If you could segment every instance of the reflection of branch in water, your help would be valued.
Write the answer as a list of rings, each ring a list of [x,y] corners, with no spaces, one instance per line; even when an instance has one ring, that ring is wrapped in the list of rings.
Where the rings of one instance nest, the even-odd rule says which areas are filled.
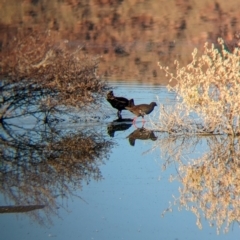
[[[12,119],[16,119],[20,117],[29,117],[27,116],[35,117],[37,120],[40,116],[59,111],[56,107],[58,104],[54,97],[58,95],[54,90],[44,89],[40,87],[35,84],[32,84],[25,80],[23,80],[17,84],[8,84],[3,81],[1,82],[3,83],[0,89],[1,96],[0,101],[0,122],[6,121]],[[40,120],[44,120],[43,118]]]
[[[202,143],[203,139],[203,136],[191,135],[182,134],[178,135],[174,134],[169,134],[164,132],[159,135],[158,140],[155,145],[154,148],[158,147],[157,146],[161,147],[161,151],[162,159],[164,159],[163,170],[165,170],[168,166],[169,165],[173,163],[173,164],[181,162],[185,162],[186,163],[188,159],[190,154],[196,154],[197,146]]]
[[[98,180],[102,178],[101,173],[99,169],[99,162],[106,158],[107,152],[103,151],[110,143],[104,140],[101,136],[93,133],[90,137],[82,135],[70,136],[65,137],[59,142],[53,143],[55,142],[50,143],[47,149],[50,152],[47,155],[47,163],[52,166],[59,176],[60,175],[64,174],[66,178],[73,179],[77,182],[82,181],[84,178],[88,184],[91,178]]]
[[[44,205],[29,205],[25,206],[0,206],[0,213],[20,213],[32,211],[41,209],[45,207]]]
[[[216,225],[218,234],[222,228],[225,233],[229,230],[231,224],[240,222],[240,167],[239,163],[240,157],[239,138],[235,138],[221,135],[222,136],[213,136],[196,141],[196,135],[193,139],[192,145],[190,146],[191,141],[175,141],[175,147],[173,143],[167,150],[163,149],[164,151],[169,153],[173,161],[175,160],[178,166],[178,174],[177,179],[181,182],[183,186],[180,190],[180,197],[174,200],[174,204],[192,211],[197,217],[197,224],[199,228],[202,228],[201,221],[201,216],[207,219],[211,225]],[[186,162],[186,148],[190,149],[194,149],[199,147],[200,142],[204,142],[206,147],[200,156],[194,158],[187,154],[190,160]],[[172,154],[178,152],[178,155]]]
[[[41,211],[34,211],[27,213],[42,225],[46,220],[50,222],[50,218],[51,214],[57,214],[57,210],[58,204],[56,196],[66,197],[75,195],[74,191],[81,188],[83,181],[89,183],[90,179],[98,180],[102,179],[101,173],[99,167],[108,157],[109,151],[112,145],[110,141],[105,140],[102,133],[97,133],[89,130],[70,132],[69,129],[61,130],[58,126],[47,128],[47,125],[37,125],[32,129],[26,129],[19,126],[18,131],[11,130],[12,125],[4,122],[0,139],[0,153],[1,157],[0,176],[0,190],[4,196],[16,205],[46,205]]]
[[[157,140],[157,136],[155,136],[154,131],[150,130],[147,129],[142,127],[143,128],[138,128],[135,130],[128,136],[127,137],[129,140],[130,145],[132,146],[136,145],[135,144],[136,139],[142,140],[146,140],[151,139],[149,140],[155,141]]]

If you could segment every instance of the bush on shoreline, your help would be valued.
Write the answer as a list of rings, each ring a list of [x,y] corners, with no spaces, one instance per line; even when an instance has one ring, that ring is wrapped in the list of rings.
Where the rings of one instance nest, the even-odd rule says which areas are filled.
[[[11,42],[2,47],[0,54],[0,72],[2,81],[0,90],[2,94],[1,102],[1,120],[6,115],[16,108],[16,104],[22,103],[26,104],[25,97],[30,99],[27,103],[31,102],[33,98],[40,102],[40,108],[48,109],[52,109],[58,106],[62,106],[75,107],[83,109],[93,104],[99,104],[106,91],[107,84],[98,77],[96,72],[98,65],[98,57],[91,57],[83,54],[80,47],[76,49],[72,50],[66,40],[59,43],[54,42],[54,35],[49,31],[45,34],[41,34],[37,33],[26,36],[17,35]]]
[[[159,67],[165,71],[166,76],[170,76],[170,81],[176,81],[176,86],[168,88],[176,92],[182,104],[187,112],[194,112],[201,116],[203,128],[206,132],[215,132],[236,135],[240,134],[239,112],[240,106],[240,52],[238,48],[235,48],[232,53],[225,50],[223,39],[218,39],[220,49],[217,49],[214,45],[210,46],[206,43],[204,47],[204,52],[202,56],[197,56],[197,48],[192,52],[193,60],[185,67],[180,67],[179,61],[175,61],[176,67],[176,74],[171,73],[168,68],[158,63]]]

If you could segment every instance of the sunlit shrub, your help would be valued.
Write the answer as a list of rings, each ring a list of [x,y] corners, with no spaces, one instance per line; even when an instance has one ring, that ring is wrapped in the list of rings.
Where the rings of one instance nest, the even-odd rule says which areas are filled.
[[[92,103],[98,103],[101,96],[103,96],[107,84],[99,78],[96,73],[99,57],[88,56],[81,51],[81,46],[72,50],[67,41],[56,42],[52,33],[48,32],[43,34],[37,32],[23,37],[19,34],[6,45],[2,46],[2,50],[0,53],[0,73],[4,82],[1,89],[3,92],[8,84],[12,84],[14,92],[26,90],[30,93],[41,90],[49,90],[56,94],[49,95],[50,99],[46,98],[45,104],[49,104],[71,106],[82,108]]]
[[[182,101],[182,103],[190,113],[192,110],[202,117],[204,126],[207,132],[212,132],[216,131],[229,134],[236,134],[240,133],[239,124],[240,94],[240,60],[239,49],[235,48],[232,53],[225,50],[223,40],[219,38],[220,49],[216,48],[213,44],[210,46],[206,43],[204,47],[204,52],[201,56],[197,56],[197,48],[192,52],[193,60],[185,67],[180,67],[179,61],[175,61],[176,67],[176,73],[174,74],[169,71],[168,67],[162,66],[159,62],[159,67],[164,70],[167,76],[170,76],[170,81],[176,81],[176,85],[170,88],[176,92]]]
[[[168,132],[165,137],[160,138],[161,153],[165,158],[163,169],[173,163],[178,165],[177,172],[177,176],[171,176],[170,180],[178,179],[181,183],[180,192],[180,196],[174,199],[173,204],[177,205],[179,209],[185,209],[191,211],[196,215],[197,219],[196,223],[199,228],[202,228],[202,219],[205,218],[211,226],[216,226],[217,233],[224,232],[228,232],[233,224],[238,223],[240,218],[239,205],[239,175],[240,177],[239,164],[240,155],[239,148],[239,121],[240,99],[239,95],[240,85],[240,60],[239,49],[235,48],[232,53],[225,50],[223,40],[219,39],[219,48],[205,44],[203,54],[199,57],[196,48],[192,54],[194,60],[186,66],[181,68],[178,61],[175,62],[176,66],[176,73],[172,73],[168,68],[163,66],[159,63],[160,68],[164,70],[167,76],[170,76],[170,81],[174,81],[175,85],[168,88],[176,92],[179,101],[171,106],[162,106],[159,119],[161,123],[156,124],[157,128]],[[172,201],[169,208],[164,211],[163,215],[168,211],[172,210]],[[225,133],[229,134],[214,135],[211,133]]]

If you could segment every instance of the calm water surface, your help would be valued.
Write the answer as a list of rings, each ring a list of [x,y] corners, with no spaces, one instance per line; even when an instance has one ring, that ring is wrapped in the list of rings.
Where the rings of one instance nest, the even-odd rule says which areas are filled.
[[[9,213],[0,215],[1,239],[65,239],[149,239],[185,239],[239,239],[239,227],[235,223],[227,234],[217,235],[215,226],[210,227],[207,220],[202,219],[202,231],[196,224],[196,215],[184,209],[178,212],[177,206],[173,206],[173,212],[167,212],[163,218],[161,214],[169,207],[169,202],[173,202],[173,195],[178,197],[181,184],[177,181],[169,182],[170,175],[177,175],[177,169],[176,164],[170,164],[163,172],[162,165],[166,160],[160,156],[163,149],[157,139],[136,140],[133,147],[127,137],[136,129],[129,121],[123,130],[118,129],[110,137],[108,131],[109,127],[116,118],[116,111],[106,102],[104,104],[107,117],[92,126],[96,130],[103,129],[107,140],[113,141],[114,145],[108,152],[109,158],[98,164],[102,178],[97,180],[89,179],[81,183],[82,187],[69,192],[64,192],[64,185],[62,189],[62,195],[55,195],[56,209],[46,214],[48,219],[40,224],[37,220],[32,218],[31,213]],[[128,84],[124,82],[119,82],[113,84],[115,95],[134,98],[136,104],[154,101],[161,103],[171,103],[174,99],[174,95],[167,92],[165,88],[160,86]],[[157,107],[152,114],[146,118],[145,128],[151,129],[150,119],[154,122],[159,112]],[[0,206],[12,205],[4,191],[1,191]],[[123,118],[133,118],[132,114],[127,111],[122,111]],[[79,126],[87,129],[91,126],[81,124]],[[138,127],[142,126],[140,117],[137,122]],[[41,215],[43,210],[34,210]],[[74,184],[69,181],[66,185]],[[202,151],[198,148],[194,152]],[[155,133],[158,138],[160,133]]]
[[[206,182],[197,179],[194,186],[195,175],[198,171],[198,167],[182,168],[174,161],[168,162],[165,154],[169,149],[173,156],[181,151],[191,152],[183,156],[184,160],[200,157],[211,147],[209,143],[220,143],[218,150],[227,145],[219,140],[209,138],[195,139],[195,145],[187,139],[168,139],[164,133],[152,132],[152,122],[158,122],[159,110],[158,106],[146,119],[145,131],[139,118],[136,125],[141,129],[136,129],[132,124],[133,115],[127,111],[123,111],[124,124],[116,121],[117,111],[105,100],[102,107],[93,113],[77,113],[75,117],[64,116],[64,121],[52,121],[49,127],[45,124],[32,117],[10,120],[4,126],[0,124],[0,155],[3,159],[0,163],[0,206],[21,205],[21,208],[12,209],[12,213],[0,213],[1,239],[13,240],[52,239],[100,239],[180,240],[195,239],[239,239],[238,191],[230,196],[238,187],[238,168],[229,162],[222,168],[208,160],[209,173],[203,176]],[[163,0],[121,1],[94,0],[84,1],[22,1],[12,0],[0,5],[0,43],[1,53],[17,53],[16,49],[11,49],[11,41],[22,35],[24,39],[33,36],[39,38],[39,47],[46,42],[45,33],[50,30],[54,45],[61,50],[66,48],[74,51],[80,46],[82,52],[91,56],[101,55],[97,73],[110,81],[116,95],[135,99],[135,104],[155,102],[167,105],[175,102],[175,96],[156,83],[166,84],[168,80],[158,66],[157,62],[172,68],[175,59],[179,59],[181,67],[187,64],[193,59],[191,53],[195,47],[201,54],[205,42],[216,43],[217,38],[223,38],[229,51],[240,45],[239,35],[240,25],[239,12],[240,2],[235,0],[223,1],[167,1]],[[198,181],[204,185],[209,179],[214,181],[215,173],[217,178],[216,182],[221,183],[222,176],[216,174],[220,168],[225,173],[226,187],[222,194],[220,187],[216,194],[195,195],[197,199],[178,212],[179,201],[162,218],[162,214],[180,195],[179,188],[186,190],[183,200],[198,190]],[[235,210],[233,216],[235,223],[230,225],[229,232],[217,235],[216,220],[225,221],[227,216],[231,216],[231,208]],[[211,216],[216,218],[211,221],[203,216],[217,201],[216,210]],[[189,210],[193,206],[200,211],[202,229],[196,224],[197,216]],[[186,174],[193,183],[192,188],[183,185],[180,173]],[[39,62],[38,52],[31,61]],[[135,139],[139,133],[145,140]],[[228,183],[228,177],[233,178],[233,183]],[[208,197],[208,205],[204,201],[204,196]],[[170,182],[171,177],[179,177],[174,181]],[[63,132],[72,133],[67,138]],[[212,151],[213,160],[217,154]],[[184,170],[192,170],[192,178],[190,173]],[[126,79],[127,83],[117,79]],[[231,152],[227,147],[225,153]],[[227,208],[227,213],[221,214]],[[231,153],[226,156],[232,158]]]

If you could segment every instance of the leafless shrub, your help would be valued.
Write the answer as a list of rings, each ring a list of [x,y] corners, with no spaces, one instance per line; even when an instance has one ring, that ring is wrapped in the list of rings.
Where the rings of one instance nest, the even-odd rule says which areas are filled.
[[[50,107],[62,105],[83,108],[93,103],[98,103],[105,92],[106,87],[106,83],[101,80],[97,75],[98,57],[91,57],[83,54],[80,47],[74,50],[70,50],[64,41],[58,44],[54,41],[54,37],[49,31],[46,35],[37,33],[26,36],[18,36],[9,42],[7,46],[3,46],[0,56],[0,72],[4,80],[1,87],[1,91],[10,84],[14,92],[25,89],[30,94],[36,90],[43,89],[48,90],[55,94],[49,95],[41,100],[46,106]],[[3,103],[5,103],[3,98]]]
[[[213,45],[210,48],[206,42],[203,55],[197,57],[197,49],[194,50],[192,54],[193,58],[192,62],[185,67],[181,68],[178,61],[175,61],[176,67],[176,74],[171,73],[167,67],[163,66],[159,63],[159,67],[164,70],[167,76],[170,76],[170,81],[176,81],[176,85],[169,88],[177,93],[183,105],[189,113],[194,112],[202,118],[202,124],[207,132],[220,132],[235,135],[240,133],[239,122],[240,96],[240,53],[238,48],[235,48],[232,54],[224,49],[224,43],[222,39],[219,38],[220,50]]]
[[[66,43],[57,44],[49,31],[45,36],[38,33],[27,36],[18,36],[2,48],[0,55],[0,71],[1,75],[0,92],[0,126],[1,130],[0,145],[0,156],[1,160],[0,173],[0,190],[8,200],[20,206],[46,206],[40,211],[35,211],[27,213],[42,225],[47,220],[51,222],[51,214],[57,214],[57,208],[59,204],[56,200],[57,196],[66,197],[74,195],[76,188],[80,189],[83,181],[88,182],[92,179],[98,180],[102,178],[99,166],[108,156],[112,143],[104,139],[103,134],[94,132],[86,129],[82,131],[75,126],[74,131],[57,125],[61,123],[58,113],[64,113],[66,118],[70,113],[69,107],[77,107],[81,109],[85,109],[100,102],[106,89],[106,83],[100,80],[96,73],[99,58],[93,58],[82,54],[80,47],[74,51],[69,49]],[[24,123],[27,119],[31,124]]]
[[[179,180],[182,186],[179,190],[180,194],[164,213],[170,210],[174,204],[180,208],[192,211],[197,217],[197,226],[202,229],[202,217],[208,220],[211,226],[215,225],[218,233],[222,230],[228,232],[232,223],[240,221],[239,202],[239,180],[240,176],[239,165],[240,158],[239,137],[240,132],[239,125],[239,116],[240,98],[239,94],[240,86],[240,53],[238,48],[235,48],[232,53],[225,50],[223,40],[219,39],[220,50],[213,45],[210,47],[206,43],[203,55],[197,57],[197,50],[194,49],[192,62],[185,67],[181,68],[178,61],[175,62],[176,66],[176,74],[171,73],[168,68],[163,66],[159,63],[160,68],[164,70],[167,76],[170,76],[170,81],[176,81],[176,85],[168,88],[178,94],[178,102],[174,105],[161,108],[159,119],[161,123],[156,124],[157,128],[164,132],[156,144],[161,145],[161,152],[164,159],[163,169],[165,169],[171,164],[175,164],[177,173],[176,176],[171,176],[170,180]],[[197,152],[201,143],[205,143],[203,147]]]

